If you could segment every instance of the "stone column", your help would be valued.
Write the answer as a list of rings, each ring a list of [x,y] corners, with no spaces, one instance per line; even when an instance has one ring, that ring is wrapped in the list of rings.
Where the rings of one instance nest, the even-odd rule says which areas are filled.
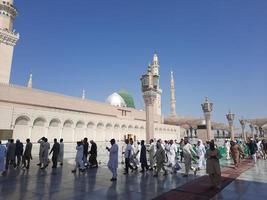
[[[75,140],[75,127],[73,127],[72,130],[72,142],[76,141]]]
[[[83,131],[83,136],[85,139],[86,135],[86,129],[87,131],[86,125]]]
[[[230,133],[230,137],[233,142],[235,140],[234,133],[234,129],[233,125],[234,117],[235,116],[230,110],[228,114],[226,114],[227,121],[228,119]]]
[[[154,139],[154,102],[156,98],[156,93],[153,91],[146,91],[148,92],[144,92],[143,97],[145,101],[146,109],[146,143],[148,144],[150,140],[150,139]]]
[[[245,131],[245,121],[242,117],[240,120],[239,118],[240,125],[241,123],[242,133],[242,137],[245,142],[247,141],[247,137]]]
[[[28,137],[30,140],[32,136],[32,132],[33,126],[29,126],[29,130]]]
[[[63,128],[65,127],[62,126],[58,128],[60,129],[60,131],[59,136],[60,134],[60,140],[62,138]]]
[[[255,133],[256,137],[259,137],[259,130],[258,126],[253,127],[255,128],[255,132],[256,134]]]
[[[47,139],[48,134],[49,126],[45,127],[45,136]]]
[[[209,141],[213,139],[214,139],[214,135],[212,134],[211,127],[211,112],[213,108],[213,103],[209,102],[207,97],[206,96],[205,102],[202,104],[201,104],[203,112],[204,112],[204,115],[206,123],[207,137],[207,141]]]
[[[255,139],[254,131],[254,127],[251,123],[249,126],[250,126],[252,138]]]

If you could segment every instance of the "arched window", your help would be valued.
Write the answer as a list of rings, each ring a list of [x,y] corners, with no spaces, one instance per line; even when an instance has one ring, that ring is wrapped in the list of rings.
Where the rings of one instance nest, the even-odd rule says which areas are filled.
[[[106,129],[111,129],[112,128],[112,124],[110,123],[109,122],[106,126]]]
[[[76,124],[76,128],[83,128],[85,124],[84,122],[80,120],[80,122],[79,120]]]
[[[120,128],[119,124],[115,124],[114,127],[114,129],[119,129]]]
[[[100,121],[97,125],[98,130],[99,129],[102,129],[104,126],[105,125],[101,122]]]
[[[30,118],[28,116],[24,115],[22,116],[20,116],[16,119],[15,124],[16,125],[28,125],[28,123],[30,120]]]
[[[94,122],[91,121],[87,124],[87,128],[91,128],[90,129],[94,128],[95,125]]]
[[[50,127],[58,127],[60,124],[60,120],[55,118],[56,119],[52,119],[49,124]]]

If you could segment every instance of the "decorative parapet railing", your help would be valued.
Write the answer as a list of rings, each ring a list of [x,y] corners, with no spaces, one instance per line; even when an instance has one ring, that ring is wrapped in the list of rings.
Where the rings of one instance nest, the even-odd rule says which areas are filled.
[[[9,29],[4,29],[0,28],[0,43],[3,43],[7,45],[14,46],[15,46],[19,38],[19,33],[14,32],[7,30]]]
[[[9,16],[14,19],[17,15],[18,14],[17,10],[14,5],[13,5],[8,2],[3,1],[1,2],[0,3],[0,12],[3,11]]]

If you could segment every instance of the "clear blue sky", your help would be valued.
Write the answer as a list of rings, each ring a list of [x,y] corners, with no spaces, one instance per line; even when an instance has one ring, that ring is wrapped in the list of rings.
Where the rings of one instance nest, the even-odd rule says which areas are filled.
[[[230,108],[237,116],[252,117],[262,117],[267,116],[267,0],[234,0],[230,1],[212,0],[133,0],[48,0],[42,1],[30,0],[24,1],[14,0],[19,12],[15,25],[15,29],[20,32],[21,38],[15,49],[12,73],[12,83],[25,86],[30,72],[33,72],[33,83],[35,88],[62,93],[73,96],[81,96],[82,88],[86,89],[87,98],[99,101],[104,101],[108,95],[120,89],[125,89],[133,95],[137,108],[142,107],[142,97],[139,78],[146,70],[146,66],[151,59],[154,51],[158,52],[160,61],[161,85],[163,92],[163,114],[168,115],[170,108],[169,104],[170,98],[169,88],[170,68],[174,70],[175,76],[177,107],[177,113],[181,115],[203,116],[200,105],[207,95],[214,104],[213,119],[222,122],[226,122],[225,115]]]

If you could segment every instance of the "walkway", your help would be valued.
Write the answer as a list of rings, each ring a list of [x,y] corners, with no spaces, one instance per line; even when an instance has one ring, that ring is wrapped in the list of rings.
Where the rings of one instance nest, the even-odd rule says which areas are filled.
[[[86,173],[74,174],[71,173],[73,157],[65,158],[64,166],[57,169],[52,170],[50,165],[46,170],[40,170],[36,165],[37,159],[35,156],[33,162],[29,171],[11,169],[6,177],[0,176],[0,200],[23,200],[28,199],[41,200],[54,199],[58,200],[62,199],[67,200],[73,199],[77,200],[84,199],[124,199],[131,200],[129,199],[139,200],[152,199],[160,196],[165,193],[191,182],[205,174],[204,169],[196,178],[193,174],[187,178],[182,177],[181,172],[175,175],[170,175],[164,176],[161,174],[158,178],[154,178],[150,172],[143,174],[135,172],[131,173],[127,176],[123,175],[123,166],[120,166],[118,179],[115,183],[110,181],[111,174],[105,165],[100,164],[99,169],[89,169]],[[252,197],[258,200],[266,199],[267,177],[267,161],[260,160],[255,166],[241,174],[237,179],[223,189],[220,193],[213,197],[213,199],[252,199]]]

